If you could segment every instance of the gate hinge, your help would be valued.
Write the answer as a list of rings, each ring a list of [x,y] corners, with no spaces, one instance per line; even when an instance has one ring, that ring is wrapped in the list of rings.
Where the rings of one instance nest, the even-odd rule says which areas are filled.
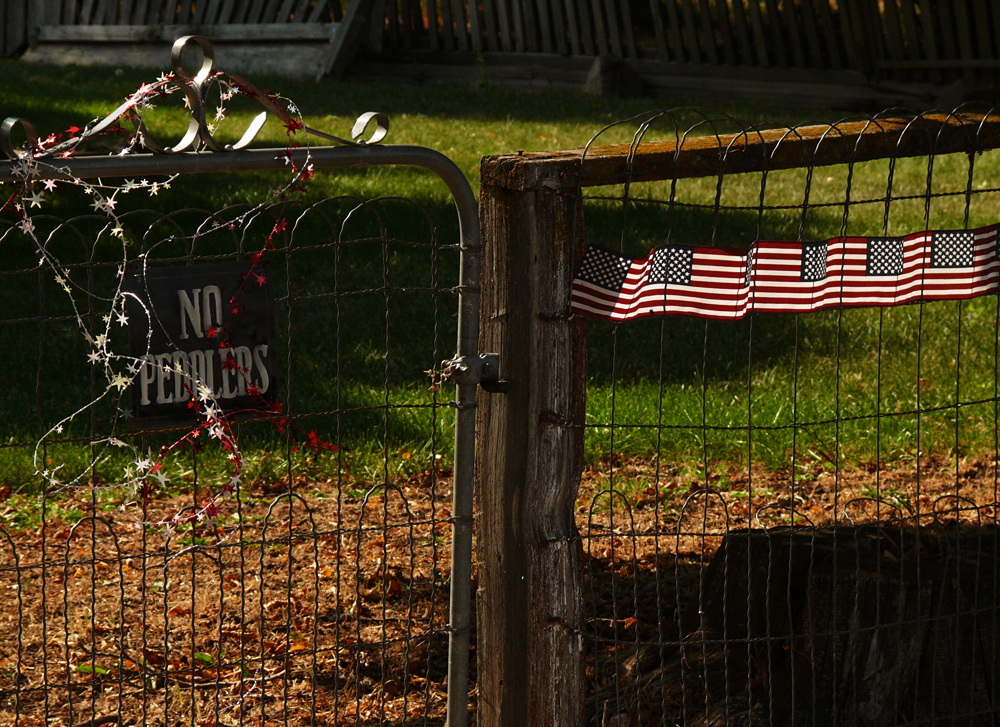
[[[499,372],[499,353],[486,353],[475,356],[457,356],[449,360],[443,361],[440,376],[441,381],[456,384],[477,384],[487,391],[497,393],[502,393],[507,391],[509,387],[507,382],[500,381]]]

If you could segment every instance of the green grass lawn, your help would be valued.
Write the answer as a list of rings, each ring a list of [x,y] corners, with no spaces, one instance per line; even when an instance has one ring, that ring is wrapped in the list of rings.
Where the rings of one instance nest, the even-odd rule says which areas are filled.
[[[761,317],[731,325],[676,318],[619,325],[589,323],[588,458],[594,462],[610,449],[637,457],[659,456],[681,468],[709,460],[756,461],[777,469],[792,462],[911,457],[921,450],[975,455],[992,448],[996,427],[994,403],[969,403],[996,397],[997,305],[995,299],[891,309]],[[240,434],[253,478],[326,477],[369,482],[406,475],[450,460],[452,419],[425,371],[453,353],[457,278],[456,225],[448,190],[431,175],[411,169],[324,170],[294,202],[303,222],[270,262],[295,291],[280,290],[277,314],[286,403],[302,424],[346,448],[324,459],[288,449],[275,457],[275,439],[264,425],[245,425]],[[356,116],[371,109],[389,114],[392,124],[387,142],[428,146],[451,157],[478,189],[478,160],[484,155],[529,150],[578,148],[609,123],[664,105],[662,100],[596,99],[563,92],[517,93],[499,88],[255,78],[247,69],[230,69],[295,102],[311,127],[346,137]],[[638,256],[667,241],[709,244],[748,245],[760,231],[762,237],[824,239],[843,231],[847,168],[816,169],[803,215],[804,171],[769,174],[762,216],[760,175],[727,176],[717,205],[717,179],[682,180],[671,207],[668,181],[632,186],[623,249]],[[89,401],[94,391],[84,343],[72,323],[37,324],[38,298],[44,296],[47,316],[67,313],[53,281],[41,278],[23,237],[3,237],[0,338],[5,363],[0,378],[3,442],[34,442],[54,422]],[[871,161],[852,170],[848,234],[904,233],[925,228],[964,227],[968,158],[936,159],[932,181],[933,199],[926,219],[927,159],[900,161],[894,171],[894,195],[915,197],[893,202],[886,228],[883,202],[889,163]],[[0,60],[0,109],[4,116],[24,116],[45,136],[105,114],[154,73],[129,69],[55,68]],[[269,173],[188,177],[140,205],[166,211],[194,208],[210,210],[265,201],[288,176]],[[110,264],[96,272],[92,285],[108,277],[124,251],[98,229],[81,223],[81,240],[53,240],[61,260],[85,264],[89,256]],[[968,227],[996,221],[996,152],[977,157]],[[613,198],[587,201],[587,241],[616,248],[623,242],[623,206]],[[744,106],[709,109],[709,113],[776,125],[836,120],[836,112],[820,119],[792,110]],[[33,479],[30,446],[0,449],[0,485],[29,486]],[[147,114],[146,122],[163,144],[183,131],[183,114],[173,98]],[[217,134],[223,142],[237,139],[256,110],[251,102],[238,98]],[[66,218],[90,212],[85,194],[71,190],[49,198],[47,213]],[[407,197],[411,202],[387,202],[350,218],[344,245],[332,244],[355,202],[343,197]],[[115,411],[105,402],[74,423],[73,434],[104,433]],[[63,443],[44,455],[85,472],[91,451]],[[261,146],[285,146],[284,127],[270,121],[257,140]],[[623,124],[601,135],[601,143],[629,141],[635,124]],[[231,255],[233,242],[207,240],[200,254]],[[205,453],[210,468],[224,478],[222,454]],[[257,250],[267,233],[257,229],[241,244]],[[696,112],[675,115],[681,130],[697,121]],[[164,258],[184,254],[164,243],[155,248]],[[139,442],[153,448],[171,435],[153,435]],[[664,122],[650,135],[673,136],[673,125]],[[142,247],[141,233],[133,231],[131,257]],[[617,197],[622,189],[602,189],[594,194]]]

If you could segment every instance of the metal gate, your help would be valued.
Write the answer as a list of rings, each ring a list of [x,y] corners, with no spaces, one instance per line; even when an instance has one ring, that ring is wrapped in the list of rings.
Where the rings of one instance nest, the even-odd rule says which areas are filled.
[[[444,155],[426,148],[379,144],[388,129],[384,116],[365,113],[347,141],[304,127],[296,107],[212,66],[211,47],[202,38],[185,37],[173,46],[174,71],[139,90],[107,119],[40,141],[28,121],[7,118],[0,133],[0,179],[17,187],[1,214],[5,313],[0,328],[7,363],[4,388],[13,391],[7,407],[0,523],[0,634],[9,646],[0,653],[0,720],[31,725],[61,714],[66,724],[158,723],[228,724],[332,715],[332,722],[376,719],[425,724],[438,720],[444,674],[435,674],[436,644],[447,636],[447,725],[464,725],[467,721],[471,619],[472,491],[476,389],[481,380],[496,379],[495,359],[478,355],[479,237],[477,202],[463,173]],[[367,200],[344,196],[297,207],[293,192],[317,170],[403,165],[428,169],[446,184],[458,210],[457,243],[442,241],[427,211],[403,198]],[[165,195],[188,175],[284,170],[290,181],[266,201],[217,209],[125,210],[127,194]],[[214,138],[205,103],[212,88],[258,101],[263,109],[240,140],[225,146]],[[180,143],[161,145],[141,120],[150,101],[169,92],[183,94],[191,116]],[[268,118],[278,119],[289,132],[336,141],[337,147],[246,148]],[[116,156],[77,156],[78,147],[131,119],[137,128]],[[49,191],[59,187],[92,201],[93,212],[64,218],[48,213]],[[406,426],[429,437],[419,453],[392,449]],[[452,476],[441,453],[442,423],[454,415]],[[438,342],[446,330],[457,332],[457,355],[438,365]],[[367,319],[385,321],[380,346],[353,331]],[[417,353],[396,346],[403,325],[406,339],[425,331],[432,340]],[[205,56],[197,74],[185,72],[180,55],[197,44]],[[398,371],[416,360],[428,367],[422,388]],[[374,387],[349,378],[366,363],[380,378]],[[397,235],[392,223],[423,219],[424,230]],[[447,618],[434,612],[445,581],[451,583]],[[457,320],[443,314],[447,297],[458,298]],[[455,382],[455,399],[439,396],[442,382]],[[451,569],[436,565],[446,552],[450,528]],[[405,211],[392,219],[379,205],[399,205]],[[437,500],[451,483],[450,509]]]

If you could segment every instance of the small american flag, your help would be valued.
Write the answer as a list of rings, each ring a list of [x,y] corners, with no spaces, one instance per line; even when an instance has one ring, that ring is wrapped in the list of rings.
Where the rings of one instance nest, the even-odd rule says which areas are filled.
[[[633,260],[605,248],[589,246],[572,287],[572,312],[590,317],[617,322],[657,315],[677,314],[736,321],[750,312],[791,313],[850,306],[890,306],[919,301],[970,298],[998,291],[1000,272],[997,244],[997,224],[973,230],[917,232],[903,237],[840,237],[818,242],[757,241],[748,249],[669,245],[654,249],[645,259]]]

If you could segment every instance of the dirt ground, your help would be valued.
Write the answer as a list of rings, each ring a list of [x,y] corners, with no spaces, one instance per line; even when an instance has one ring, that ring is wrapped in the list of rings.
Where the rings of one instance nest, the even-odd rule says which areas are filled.
[[[77,525],[59,520],[16,530],[0,524],[0,724],[67,726],[109,724],[212,725],[441,724],[446,708],[450,473],[425,473],[355,498],[330,483],[295,482],[289,498],[285,486],[249,488],[239,499],[224,500],[215,525],[192,523],[170,535],[161,527],[136,527],[182,511],[192,503],[180,495],[149,502],[147,512],[86,511]],[[997,462],[974,458],[960,464],[927,457],[917,468],[914,462],[838,469],[820,465],[797,473],[793,489],[790,471],[766,473],[719,465],[710,468],[709,495],[698,473],[657,470],[653,461],[603,461],[585,472],[577,507],[588,593],[587,638],[592,641],[590,675],[596,693],[607,684],[606,660],[619,643],[669,638],[662,625],[664,593],[688,594],[727,532],[751,527],[824,526],[900,518],[916,522],[993,522],[996,516]],[[671,589],[641,590],[636,585],[644,572]],[[608,495],[609,471],[630,485]],[[475,707],[474,670],[469,705]],[[0,519],[11,506],[0,503]]]

